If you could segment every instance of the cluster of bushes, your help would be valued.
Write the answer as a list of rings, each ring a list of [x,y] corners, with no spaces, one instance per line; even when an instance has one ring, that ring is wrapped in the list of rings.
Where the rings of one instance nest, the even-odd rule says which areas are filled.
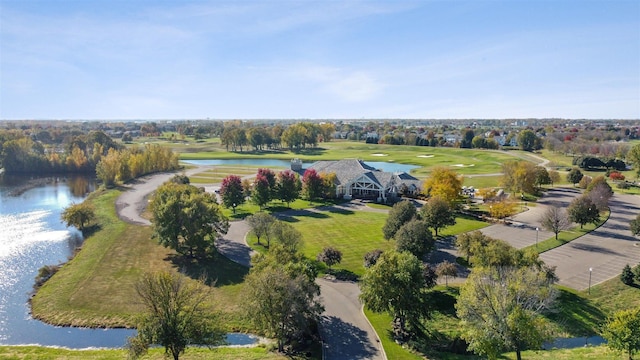
[[[573,165],[580,167],[582,169],[591,170],[614,169],[620,171],[626,170],[626,163],[622,160],[613,158],[609,159],[602,159],[598,157],[592,156],[581,156],[573,158]]]

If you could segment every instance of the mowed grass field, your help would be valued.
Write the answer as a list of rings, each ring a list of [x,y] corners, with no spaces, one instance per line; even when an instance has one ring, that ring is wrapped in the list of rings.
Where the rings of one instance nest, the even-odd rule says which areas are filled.
[[[303,234],[303,254],[310,259],[315,259],[318,253],[325,247],[335,247],[343,253],[343,257],[341,263],[331,267],[337,270],[345,270],[360,276],[364,274],[363,258],[366,253],[374,249],[389,250],[395,248],[395,240],[385,240],[382,231],[384,225],[388,216],[386,212],[356,211],[336,209],[323,211],[307,211],[300,215],[284,217],[289,223]],[[465,217],[457,217],[457,224],[441,230],[441,236],[447,236],[478,229],[488,225],[487,223]],[[249,236],[248,240],[251,246],[258,251],[264,251],[263,247],[258,245],[255,236]]]
[[[501,172],[501,164],[508,160],[520,158],[507,152],[488,150],[390,145],[378,144],[368,144],[361,142],[339,140],[321,143],[316,148],[297,151],[283,150],[254,152],[251,148],[247,148],[242,152],[231,152],[221,145],[218,139],[209,139],[197,142],[188,138],[186,142],[165,140],[153,138],[141,138],[136,141],[142,143],[154,143],[171,148],[180,153],[181,159],[219,159],[264,158],[289,160],[293,158],[299,158],[305,161],[332,160],[337,160],[345,158],[355,158],[367,161],[393,162],[421,166],[413,174],[418,177],[426,177],[432,167],[439,166],[446,166],[456,170],[461,174],[488,174]]]
[[[32,309],[34,316],[52,324],[91,327],[133,327],[140,308],[134,286],[143,273],[162,270],[175,271],[183,269],[195,279],[205,273],[212,284],[209,304],[220,312],[221,319],[227,331],[248,329],[242,317],[240,295],[243,278],[248,270],[222,256],[210,259],[202,265],[178,261],[174,252],[159,245],[151,237],[151,228],[128,224],[118,219],[113,205],[120,192],[116,190],[109,191],[93,193],[87,201],[93,202],[96,207],[100,229],[86,239],[80,252],[56,274],[41,287],[32,301]]]
[[[189,177],[191,183],[195,185],[202,184],[216,184],[221,183],[224,178],[230,175],[236,175],[242,178],[248,177],[252,182],[259,168],[260,167],[242,166],[213,166],[213,167],[202,172],[197,173]],[[277,172],[285,169],[271,169]]]

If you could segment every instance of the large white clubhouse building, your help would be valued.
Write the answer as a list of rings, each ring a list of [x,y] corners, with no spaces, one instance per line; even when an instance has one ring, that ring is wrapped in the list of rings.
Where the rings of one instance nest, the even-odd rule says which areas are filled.
[[[393,201],[399,197],[403,191],[410,194],[416,194],[420,191],[421,183],[418,179],[405,172],[384,172],[367,165],[363,161],[354,159],[346,159],[337,161],[318,161],[311,165],[308,169],[314,169],[317,173],[336,174],[336,197],[344,197],[345,199],[358,198],[362,198],[375,199],[379,202]],[[295,160],[291,162],[293,170],[301,171],[301,164]]]

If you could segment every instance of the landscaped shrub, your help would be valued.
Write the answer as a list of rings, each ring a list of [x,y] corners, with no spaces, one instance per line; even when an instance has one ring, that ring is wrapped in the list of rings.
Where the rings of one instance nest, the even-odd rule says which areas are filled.
[[[628,263],[623,269],[621,274],[620,277],[622,282],[627,285],[632,285],[634,281],[634,274],[631,269],[631,268]]]
[[[614,171],[609,174],[609,178],[612,180],[617,181],[621,181],[625,180],[625,176],[621,173],[616,171]]]

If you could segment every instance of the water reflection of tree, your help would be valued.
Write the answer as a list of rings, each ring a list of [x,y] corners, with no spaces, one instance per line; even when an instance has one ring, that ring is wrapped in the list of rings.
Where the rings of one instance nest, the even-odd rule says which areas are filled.
[[[68,185],[71,192],[74,196],[78,197],[82,197],[86,195],[86,194],[95,190],[95,182],[91,181],[88,177],[84,176],[75,176],[68,179]]]

